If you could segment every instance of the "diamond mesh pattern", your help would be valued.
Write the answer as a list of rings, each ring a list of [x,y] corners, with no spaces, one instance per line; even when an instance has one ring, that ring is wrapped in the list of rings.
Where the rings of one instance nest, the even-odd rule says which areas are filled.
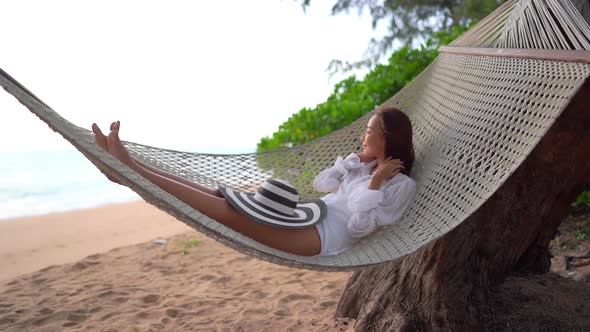
[[[327,257],[301,257],[278,251],[260,244],[214,221],[158,188],[101,150],[94,144],[91,132],[70,123],[4,76],[0,80],[4,87],[81,151],[106,174],[116,176],[150,203],[154,204],[195,228],[231,247],[254,256],[279,264],[325,270],[346,270],[384,262],[411,253],[454,228],[476,210],[507,178],[527,156],[590,74],[590,64],[526,59],[441,54],[423,73],[385,104],[399,107],[407,113],[413,124],[416,159],[411,175],[419,185],[416,199],[400,222],[373,234],[345,253]],[[311,188],[311,183],[317,172],[332,165],[337,155],[345,155],[359,148],[359,139],[371,113],[351,125],[300,147],[257,154],[219,155],[190,153],[156,148],[129,142],[125,143],[134,156],[156,167],[212,187],[222,185],[253,192],[263,180],[270,176],[289,180],[305,199],[321,195]]]
[[[148,201],[198,230],[232,248],[273,263],[319,270],[350,270],[389,261],[411,253],[441,236],[458,225],[474,212],[499,188],[530,153],[590,75],[590,63],[455,54],[443,53],[411,83],[384,104],[403,109],[413,122],[416,157],[411,176],[419,184],[416,200],[397,224],[382,229],[364,239],[353,248],[337,256],[319,257],[305,257],[288,254],[260,244],[207,217],[149,182],[96,146],[91,132],[76,126],[60,116],[0,69],[0,84],[53,129],[69,141],[104,173],[117,178]],[[296,187],[303,198],[319,197],[310,185],[314,177],[323,169],[332,165],[338,155],[344,156],[359,149],[359,139],[371,113],[345,128],[300,147],[257,154],[219,155],[192,153],[162,149],[129,142],[124,142],[134,156],[158,168],[214,188],[222,185],[245,191],[253,191],[268,177],[286,179]],[[502,33],[496,27],[507,22],[507,15],[515,8],[529,8],[532,2],[541,4],[543,0],[528,0],[517,6],[515,1],[510,1],[491,15],[487,26],[481,24],[472,30],[480,33],[466,33],[455,46],[482,46],[484,41],[497,42]],[[566,5],[559,13],[570,13]]]

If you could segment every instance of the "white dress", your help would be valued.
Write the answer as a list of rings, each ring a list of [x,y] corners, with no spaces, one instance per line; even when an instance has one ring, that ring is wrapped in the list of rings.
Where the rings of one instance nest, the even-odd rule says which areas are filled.
[[[350,248],[363,237],[371,233],[381,226],[390,225],[400,220],[404,213],[411,203],[416,193],[416,183],[409,177],[401,173],[383,182],[379,190],[367,189],[371,178],[370,171],[376,165],[376,161],[368,163],[361,162],[356,153],[352,153],[344,159],[339,156],[333,166],[324,170],[314,179],[313,186],[318,191],[331,193],[321,198],[327,204],[327,213],[324,219],[315,225],[318,231],[321,242],[321,251],[319,255],[335,255]]]

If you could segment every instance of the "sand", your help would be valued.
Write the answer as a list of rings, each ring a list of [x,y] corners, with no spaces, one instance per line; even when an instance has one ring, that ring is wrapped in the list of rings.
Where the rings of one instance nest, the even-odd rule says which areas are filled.
[[[334,318],[338,300],[351,273],[316,272],[275,265],[255,259],[225,247],[144,202],[133,202],[91,209],[0,222],[0,331],[354,331],[354,320]],[[552,331],[590,331],[590,267],[564,270],[563,256],[554,257],[553,272],[542,275],[514,275],[493,291],[489,305],[493,305],[492,316],[486,317],[488,331],[511,331],[552,330]],[[590,217],[564,223],[559,241],[555,242],[556,251],[562,250],[572,255],[586,254],[590,248],[590,241],[578,241],[569,234],[579,234],[579,229],[590,230]],[[577,229],[578,233],[569,232],[569,227]]]
[[[0,331],[189,331],[212,330],[277,331],[352,331],[352,322],[333,319],[335,308],[349,273],[323,273],[279,266],[254,259],[220,245],[146,203],[134,202],[84,210],[0,222]],[[165,244],[155,243],[153,239],[167,239]]]
[[[117,247],[139,243],[151,240],[157,237],[166,237],[192,230],[191,228],[144,202],[139,201],[128,203],[114,204],[97,208],[88,209],[30,217],[0,220],[0,282],[7,280],[19,275],[35,271],[48,266],[76,261],[92,254],[101,253]]]

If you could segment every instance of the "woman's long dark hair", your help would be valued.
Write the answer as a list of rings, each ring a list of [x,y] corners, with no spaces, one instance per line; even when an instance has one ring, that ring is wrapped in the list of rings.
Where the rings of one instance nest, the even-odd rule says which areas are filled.
[[[412,127],[411,121],[407,115],[399,109],[392,107],[387,107],[376,110],[376,115],[381,118],[382,129],[385,137],[385,156],[394,159],[399,159],[403,162],[405,169],[400,172],[410,177],[415,157],[413,142]]]

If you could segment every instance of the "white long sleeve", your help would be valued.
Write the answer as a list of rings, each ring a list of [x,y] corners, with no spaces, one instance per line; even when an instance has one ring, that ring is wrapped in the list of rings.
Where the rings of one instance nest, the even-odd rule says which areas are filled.
[[[316,224],[321,244],[321,250],[320,255],[335,255],[352,247],[360,238],[368,235],[381,226],[392,224],[399,221],[413,201],[416,191],[416,183],[408,176],[401,173],[382,183],[381,187],[377,190],[368,189],[371,178],[371,171],[377,164],[376,160],[369,162],[361,162],[359,156],[353,153],[345,158],[339,157],[333,166],[321,172],[314,180],[313,185],[316,190],[330,193],[322,197],[328,208],[326,218],[321,222]]]
[[[350,171],[361,167],[360,159],[356,153],[351,153],[345,158],[338,156],[333,166],[324,170],[317,175],[313,182],[314,189],[320,192],[336,192],[338,189],[340,184],[346,175],[348,175]]]
[[[391,183],[387,183],[381,190],[373,190],[366,188],[357,188],[351,194],[348,203],[348,207],[351,211],[352,215],[347,224],[347,229],[351,237],[356,238],[361,238],[371,233],[381,226],[392,224],[399,221],[413,200],[416,190],[416,186],[415,182],[408,178],[406,180],[397,182],[390,179]]]

